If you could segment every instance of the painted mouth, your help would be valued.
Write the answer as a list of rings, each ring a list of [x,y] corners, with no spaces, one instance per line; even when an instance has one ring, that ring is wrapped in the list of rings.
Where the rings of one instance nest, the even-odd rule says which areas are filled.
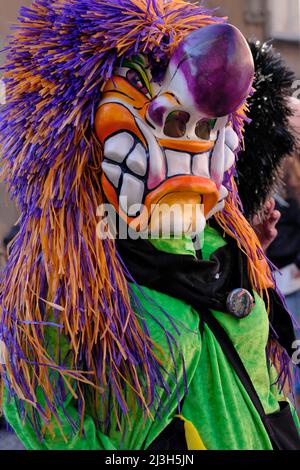
[[[102,164],[103,172],[103,188],[110,201],[123,216],[132,220],[138,217],[144,220],[143,213],[145,208],[151,211],[151,205],[157,204],[167,193],[193,192],[202,196],[205,213],[209,213],[219,200],[219,193],[215,183],[210,178],[210,164],[212,149],[201,153],[189,153],[168,148],[159,148],[163,158],[162,172],[156,185],[151,184],[151,169],[149,152],[136,137],[128,132],[122,132],[108,138],[105,143],[104,160]]]

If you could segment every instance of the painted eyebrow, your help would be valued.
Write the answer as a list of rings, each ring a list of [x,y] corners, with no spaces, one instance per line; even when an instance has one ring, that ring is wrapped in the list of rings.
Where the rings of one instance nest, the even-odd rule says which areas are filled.
[[[165,92],[165,95],[168,95],[171,96],[180,106],[181,104],[177,97],[171,92]]]
[[[124,68],[128,68],[134,70],[135,70],[139,73],[144,84],[147,89],[149,95],[153,97],[153,91],[151,81],[148,76],[147,74],[147,70],[149,70],[149,66],[143,65],[139,62],[135,60],[132,60],[124,59],[122,66]]]
[[[142,56],[138,55],[133,58],[133,62],[135,62],[142,66],[146,68],[146,63],[144,61]]]

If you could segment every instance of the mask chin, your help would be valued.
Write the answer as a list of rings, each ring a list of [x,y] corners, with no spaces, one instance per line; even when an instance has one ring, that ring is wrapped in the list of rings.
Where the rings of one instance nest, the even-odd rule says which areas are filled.
[[[185,235],[192,237],[202,232],[206,225],[205,211],[203,201],[203,197],[199,194],[191,192],[185,192],[179,193],[178,192],[168,194],[161,199],[152,212],[149,222],[149,231],[152,237],[166,238],[175,237],[181,237]]]

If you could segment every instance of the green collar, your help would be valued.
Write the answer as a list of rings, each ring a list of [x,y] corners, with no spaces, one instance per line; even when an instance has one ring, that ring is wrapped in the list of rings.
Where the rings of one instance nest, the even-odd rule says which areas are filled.
[[[196,250],[192,239],[185,235],[181,238],[159,239],[150,239],[151,244],[158,250],[168,253],[180,255],[187,255],[196,257]],[[199,235],[200,245],[202,252],[203,259],[209,259],[212,253],[226,244],[225,240],[219,232],[215,229],[207,225],[204,232]]]

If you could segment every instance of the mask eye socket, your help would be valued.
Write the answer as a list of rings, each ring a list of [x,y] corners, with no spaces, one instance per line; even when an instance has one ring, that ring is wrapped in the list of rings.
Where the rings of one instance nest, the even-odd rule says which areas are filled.
[[[209,119],[202,119],[196,124],[195,133],[197,137],[203,140],[210,140],[210,134],[214,127],[216,122],[217,121],[213,119],[207,120]]]
[[[126,78],[135,88],[139,89],[142,93],[146,95],[148,94],[148,90],[143,80],[141,75],[137,70],[133,69],[129,69],[126,74]]]
[[[182,111],[172,111],[168,116],[165,123],[164,130],[164,134],[169,137],[175,138],[179,138],[182,137],[186,134],[186,130],[187,124],[191,116],[187,113]]]

